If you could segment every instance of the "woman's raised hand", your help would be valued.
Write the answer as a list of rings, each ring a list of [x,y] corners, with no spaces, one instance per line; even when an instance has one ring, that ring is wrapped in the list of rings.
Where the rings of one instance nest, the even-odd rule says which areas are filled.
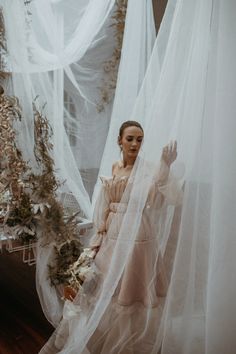
[[[171,141],[170,143],[163,148],[162,153],[161,160],[165,162],[168,167],[176,160],[177,156],[177,142],[175,141]]]

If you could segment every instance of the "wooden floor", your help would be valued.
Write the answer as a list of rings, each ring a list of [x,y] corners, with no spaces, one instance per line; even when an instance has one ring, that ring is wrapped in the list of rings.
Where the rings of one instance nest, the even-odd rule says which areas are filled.
[[[41,308],[35,288],[35,267],[22,263],[22,256],[21,252],[15,252],[10,254],[4,249],[0,255],[0,354],[34,354],[38,353],[40,349],[49,337],[53,330],[52,326],[48,323],[43,314]]]

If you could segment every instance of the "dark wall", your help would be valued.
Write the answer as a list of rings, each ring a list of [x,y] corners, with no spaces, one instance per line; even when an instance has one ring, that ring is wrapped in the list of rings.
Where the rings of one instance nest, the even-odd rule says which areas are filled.
[[[155,20],[156,26],[157,31],[158,31],[162,18],[163,17],[166,6],[168,0],[153,0],[153,7]]]

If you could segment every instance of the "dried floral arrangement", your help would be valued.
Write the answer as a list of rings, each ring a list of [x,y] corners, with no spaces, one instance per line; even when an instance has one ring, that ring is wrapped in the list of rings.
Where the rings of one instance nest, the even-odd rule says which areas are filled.
[[[64,299],[73,300],[78,292],[80,293],[84,291],[82,286],[86,279],[87,284],[95,280],[98,274],[94,267],[94,258],[96,254],[95,251],[90,248],[86,248],[79,252],[77,245],[73,240],[69,244],[66,240],[66,242],[57,247],[56,252],[56,266],[50,266],[50,272],[53,283],[56,286],[63,284],[63,295]]]
[[[116,8],[112,17],[113,21],[111,25],[114,29],[114,36],[116,44],[110,59],[104,62],[103,66],[105,77],[104,77],[102,86],[98,88],[100,92],[101,99],[97,106],[98,111],[101,112],[105,109],[105,105],[109,104],[113,99],[116,87],[118,71],[121,55],[124,31],[125,26],[125,22],[127,7],[128,0],[116,0],[115,4]]]
[[[32,187],[32,199],[34,203],[34,210],[39,219],[41,244],[44,245],[54,242],[54,256],[50,265],[48,265],[49,275],[52,285],[57,286],[63,285],[64,289],[64,298],[72,300],[82,285],[85,279],[91,278],[94,274],[91,266],[94,255],[94,251],[86,248],[84,251],[78,237],[79,233],[78,226],[79,220],[77,217],[78,213],[74,213],[72,216],[66,214],[65,210],[57,198],[56,193],[60,184],[55,176],[54,169],[54,162],[50,153],[53,147],[51,143],[52,131],[47,118],[37,110],[36,106],[34,103],[35,131],[35,143],[34,154],[41,172],[40,174],[31,174],[30,179]]]
[[[0,209],[1,221],[4,233],[24,242],[40,240],[41,247],[54,243],[54,254],[48,267],[49,275],[52,285],[64,287],[64,297],[72,299],[81,287],[85,279],[93,278],[94,272],[91,266],[95,255],[92,249],[83,249],[78,237],[79,233],[78,226],[79,220],[76,213],[71,216],[66,214],[64,208],[57,198],[57,191],[60,184],[55,176],[54,169],[54,162],[51,156],[51,152],[53,147],[50,141],[52,136],[52,130],[47,119],[36,107],[33,102],[34,116],[34,153],[38,166],[36,174],[24,160],[21,153],[16,144],[16,134],[14,128],[14,119],[21,119],[21,111],[18,100],[14,97],[10,97],[2,93],[0,97],[0,159],[1,163],[0,174]]]
[[[78,219],[76,218],[78,213],[71,216],[66,214],[62,206],[58,201],[56,197],[56,192],[59,184],[54,174],[53,161],[49,153],[52,148],[50,141],[52,133],[47,120],[34,106],[35,120],[35,148],[34,153],[38,163],[43,172],[38,176],[32,175],[32,181],[38,185],[35,191],[36,200],[41,202],[38,208],[43,208],[44,219],[41,223],[41,231],[44,242],[48,243],[53,241],[55,245],[54,249],[55,253],[53,262],[49,266],[49,274],[52,284],[56,286],[64,285],[64,298],[72,300],[81,288],[85,279],[88,281],[95,277],[95,273],[92,266],[95,253],[92,249],[83,249],[78,237],[79,232],[77,229]]]
[[[24,160],[21,152],[17,146],[16,139],[17,138],[14,126],[14,121],[21,119],[21,109],[17,98],[5,95],[3,88],[0,98],[0,171],[0,190],[2,203],[0,204],[0,208],[4,233],[9,235],[16,239],[20,239],[25,242],[36,238],[37,216],[37,206],[38,200],[34,199],[35,192],[39,185],[36,176],[34,182],[34,176],[28,163]]]
[[[11,224],[11,220],[10,215],[13,209],[16,210],[15,220],[25,218],[27,214],[27,209],[21,208],[22,214],[17,214],[17,211],[21,203],[27,204],[27,198],[24,198],[23,193],[23,185],[24,183],[22,178],[25,174],[28,168],[27,164],[23,159],[20,151],[16,145],[16,134],[13,125],[15,120],[21,120],[21,109],[17,98],[8,96],[4,94],[4,88],[0,85],[0,224],[3,225]],[[3,9],[1,7],[0,10],[0,77],[3,82],[10,76],[8,72],[5,71],[6,68],[5,57],[7,53],[7,47],[5,35],[5,30],[3,13]],[[12,226],[15,224],[12,221]]]
[[[14,119],[21,119],[21,113],[18,100],[14,97],[10,97],[4,94],[3,88],[1,86],[0,105],[0,191],[2,203],[0,205],[0,213],[2,222],[6,223],[9,218],[10,214],[13,209],[18,209],[22,201],[23,185],[24,183],[22,178],[26,172],[27,166],[23,159],[20,151],[16,145],[16,135],[13,126]]]
[[[23,158],[22,154],[17,145],[17,136],[14,127],[14,122],[22,118],[21,107],[16,97],[6,95],[2,86],[0,86],[0,225],[5,234],[23,242],[36,241],[40,240],[41,247],[54,243],[54,254],[48,268],[51,284],[55,286],[62,285],[64,289],[64,297],[69,299],[73,298],[85,280],[95,274],[91,267],[95,252],[90,249],[83,249],[78,237],[79,232],[78,227],[79,220],[76,213],[72,215],[68,215],[57,197],[57,191],[60,184],[55,175],[53,159],[51,155],[53,147],[51,140],[53,133],[48,120],[36,107],[36,99],[33,103],[34,121],[34,154],[37,164],[37,174]],[[0,8],[0,47],[6,51],[4,23],[3,15]],[[6,79],[8,73],[0,72],[1,78]],[[28,5],[31,1],[26,1],[24,5]]]

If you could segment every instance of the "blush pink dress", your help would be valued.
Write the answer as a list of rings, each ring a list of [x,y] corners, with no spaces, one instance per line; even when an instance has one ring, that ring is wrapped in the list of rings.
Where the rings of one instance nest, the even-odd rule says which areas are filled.
[[[157,237],[160,210],[164,200],[164,196],[160,191],[162,186],[154,183],[151,188],[147,200],[142,216],[142,221],[137,235],[132,253],[126,266],[120,282],[115,294],[118,304],[126,306],[139,302],[146,306],[152,307],[157,306],[160,297],[165,296],[167,289],[162,258],[159,252],[159,247]],[[97,232],[91,243],[91,246],[99,246],[100,248],[95,259],[96,265],[104,277],[107,272],[114,247],[118,237],[123,217],[126,211],[128,202],[122,200],[125,189],[127,196],[129,193],[126,188],[129,181],[129,176],[116,176],[108,178],[101,177],[103,185],[100,197],[98,198],[94,218],[97,228]],[[150,274],[156,274],[151,285],[150,283]]]
[[[89,353],[96,354],[139,354],[152,353],[154,348],[158,348],[157,335],[162,310],[168,286],[164,267],[159,247],[159,238],[162,226],[164,204],[175,204],[179,196],[179,191],[173,183],[157,177],[151,186],[142,215],[141,221],[131,253],[129,257],[118,285],[113,295],[112,300],[94,334],[90,339],[88,346]],[[98,231],[91,241],[91,245],[100,247],[94,262],[104,278],[107,274],[120,230],[121,225],[126,211],[133,182],[129,176],[114,176],[112,177],[101,177],[102,183],[102,189],[96,203],[94,215],[94,223]]]
[[[141,217],[138,230],[122,274],[114,292],[108,295],[109,302],[100,320],[85,346],[82,350],[84,354],[158,354],[161,344],[161,336],[158,335],[162,313],[168,286],[165,274],[165,270],[160,250],[160,240],[165,222],[165,211],[168,204],[180,204],[182,194],[178,186],[167,174],[168,178],[164,178],[159,174],[153,179],[144,207],[141,212]],[[124,225],[126,212],[131,203],[130,193],[135,181],[132,177],[116,175],[112,177],[101,177],[102,187],[96,203],[94,214],[94,223],[97,231],[91,241],[91,246],[98,246],[99,250],[95,258],[95,265],[99,271],[95,283],[88,282],[88,288],[72,302],[67,301],[64,308],[63,319],[51,338],[39,354],[72,353],[78,353],[77,339],[84,335],[82,328],[91,318],[94,314],[93,310],[103,286],[103,281],[110,270],[116,275],[116,269],[113,265],[113,259],[119,239],[121,227],[125,230],[126,242],[130,236],[130,225]],[[137,215],[137,206],[134,205],[134,215]],[[121,256],[119,260],[121,265],[123,260]],[[68,346],[74,350],[68,351]],[[107,301],[101,297],[101,301]]]

